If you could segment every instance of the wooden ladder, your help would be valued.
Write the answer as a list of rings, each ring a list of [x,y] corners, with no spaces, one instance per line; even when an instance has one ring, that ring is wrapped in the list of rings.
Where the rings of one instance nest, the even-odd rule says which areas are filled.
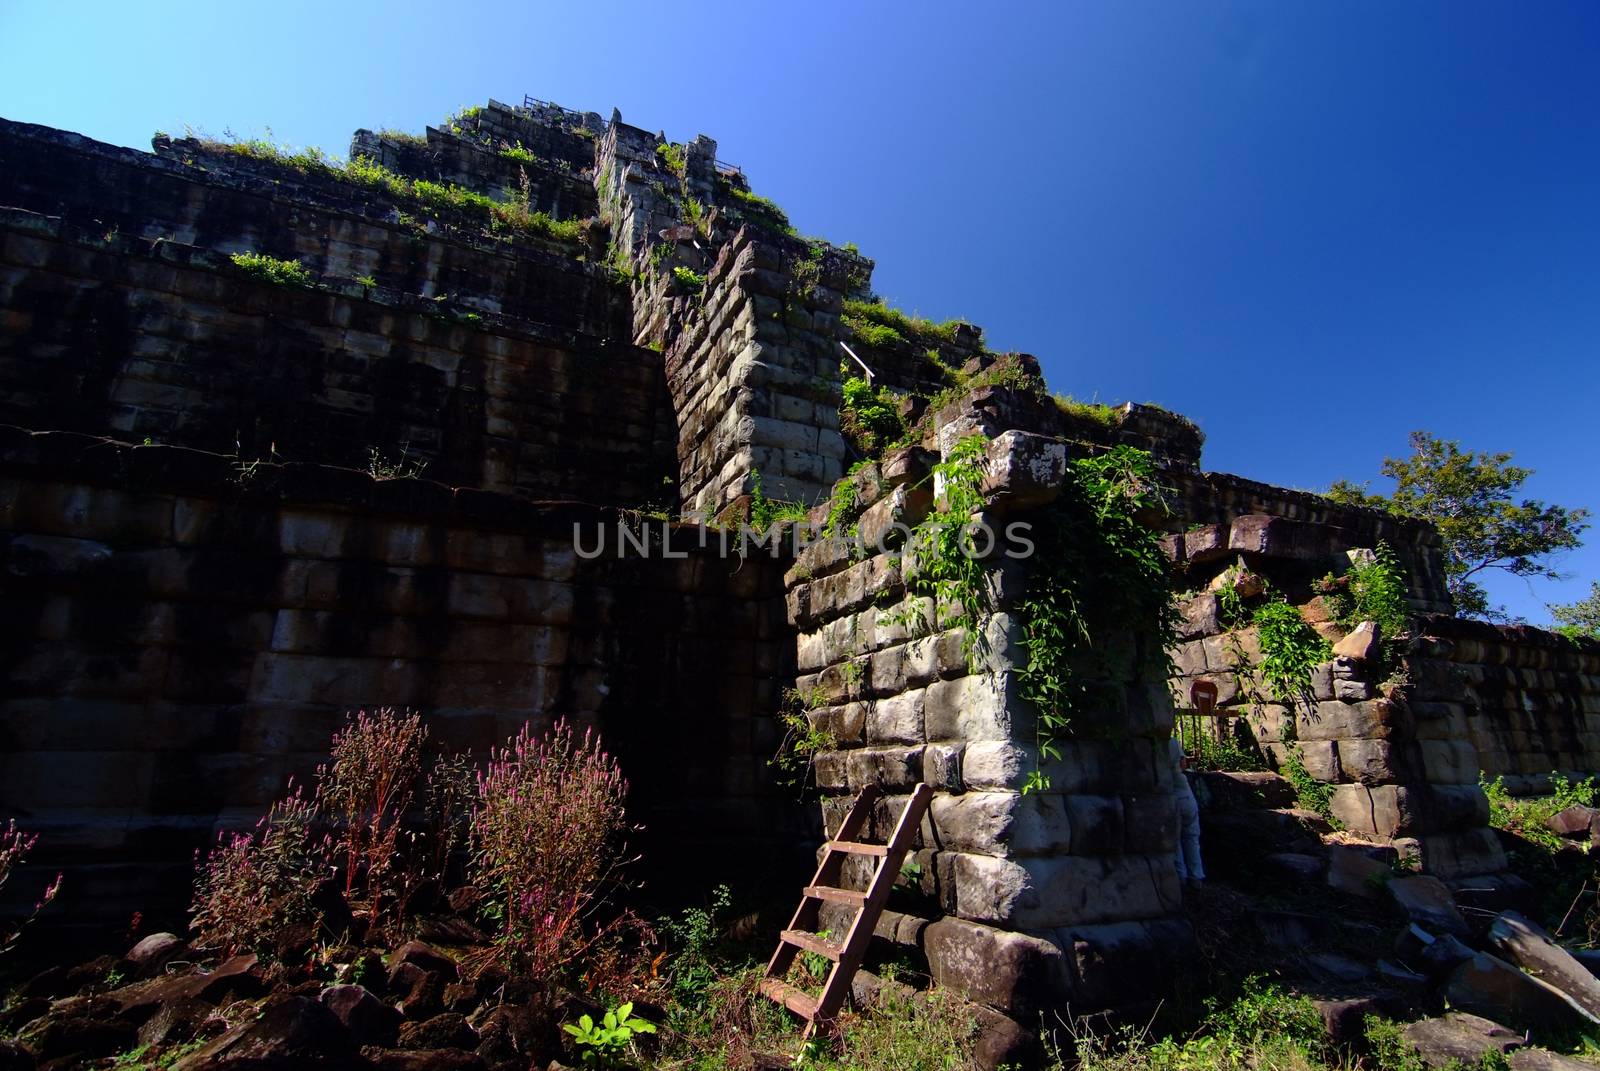
[[[918,783],[885,845],[866,844],[856,839],[872,814],[873,806],[884,795],[877,785],[867,785],[859,794],[831,840],[827,841],[813,881],[804,889],[801,902],[768,965],[760,992],[808,1022],[804,1036],[810,1038],[819,1024],[834,1018],[842,1008],[907,852],[934,793],[926,784]],[[817,998],[784,980],[798,953],[811,952],[833,962]],[[824,901],[851,905],[856,913],[843,941],[835,945],[816,933],[820,906]],[[845,859],[853,854],[879,860],[865,892],[838,888]]]

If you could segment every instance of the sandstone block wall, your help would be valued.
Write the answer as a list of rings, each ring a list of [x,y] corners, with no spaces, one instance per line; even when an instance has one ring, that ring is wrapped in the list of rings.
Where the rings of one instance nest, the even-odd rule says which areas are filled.
[[[1182,898],[1172,857],[1177,831],[1172,764],[1167,751],[1173,712],[1159,681],[1127,690],[1113,708],[1075,719],[1060,758],[1044,766],[1052,785],[1046,792],[1021,792],[1036,759],[1033,711],[1020,695],[1015,669],[1022,658],[1012,608],[1025,586],[1028,562],[993,562],[997,603],[980,625],[984,638],[975,664],[964,654],[961,630],[896,624],[896,611],[915,605],[913,622],[927,620],[928,602],[908,596],[895,551],[859,556],[826,543],[802,553],[787,576],[789,617],[799,632],[797,687],[813,725],[829,733],[837,746],[816,756],[814,771],[826,826],[835,825],[860,787],[876,783],[887,792],[873,826],[883,836],[918,780],[937,790],[915,854],[878,936],[921,950],[934,977],[1026,1022],[1046,1007],[1105,1008],[1158,991],[1190,937],[1186,923],[1175,919]],[[913,447],[855,474],[857,525],[870,544],[893,523],[915,525],[933,505],[926,462]],[[1006,499],[1009,480],[1038,470],[1015,452],[1066,451],[1057,440],[1008,432],[991,445],[996,499]],[[1000,430],[970,418],[959,430]]]
[[[585,525],[585,547],[623,515],[600,507],[538,505],[505,495],[308,465],[261,466],[245,478],[228,458],[174,447],[140,447],[72,434],[0,430],[0,592],[7,607],[0,646],[0,809],[42,836],[35,866],[70,866],[66,893],[74,919],[115,919],[182,906],[190,854],[219,826],[250,826],[291,776],[311,773],[344,711],[363,704],[417,707],[440,746],[486,750],[529,720],[541,725],[561,716],[600,727],[633,785],[631,814],[648,827],[643,844],[659,878],[702,890],[719,876],[710,860],[735,860],[743,880],[754,858],[778,868],[810,839],[809,824],[765,772],[778,737],[774,716],[780,688],[792,678],[793,640],[784,619],[779,563],[723,557],[684,528],[671,537],[682,558],[616,557],[614,530],[605,555],[586,560],[574,552],[573,525]]]
[[[527,189],[530,207],[559,219],[595,217],[599,211],[592,179],[595,140],[604,126],[597,114],[534,112],[492,100],[474,112],[453,117],[440,127],[427,127],[419,146],[414,136],[395,136],[393,132],[356,131],[352,139],[349,156],[366,156],[400,173],[461,186],[497,198],[505,191]]]
[[[716,204],[715,143],[702,137],[684,147],[684,175],[673,174],[657,157],[658,137],[614,121],[600,142],[597,174],[602,202],[613,221],[614,241],[634,265],[635,338],[662,346],[678,427],[679,490],[684,507],[713,517],[750,491],[758,473],[767,497],[810,504],[824,496],[842,473],[846,447],[838,429],[839,309],[850,277],[864,262],[817,244],[725,222]],[[703,203],[706,221],[700,228],[684,222],[682,202],[689,197]],[[687,291],[672,275],[677,266],[705,276],[699,292]]]
[[[1451,743],[1437,746],[1429,773],[1437,780],[1476,779],[1478,769],[1490,780],[1500,776],[1512,794],[1546,793],[1551,772],[1577,781],[1600,772],[1600,643],[1574,640],[1533,627],[1496,625],[1437,616],[1422,620],[1408,662],[1417,700],[1412,707],[1436,726],[1433,735]]]

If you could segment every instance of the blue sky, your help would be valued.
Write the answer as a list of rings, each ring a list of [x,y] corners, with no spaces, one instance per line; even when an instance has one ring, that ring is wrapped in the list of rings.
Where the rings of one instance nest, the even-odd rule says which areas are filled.
[[[0,114],[146,149],[154,129],[262,134],[342,152],[357,126],[419,129],[463,104],[533,95],[687,138],[703,131],[808,233],[857,244],[878,262],[877,289],[907,310],[981,323],[993,344],[1038,354],[1053,387],[1088,399],[1157,401],[1194,417],[1208,433],[1206,467],[1313,490],[1341,477],[1365,479],[1419,427],[1482,450],[1508,450],[1537,473],[1528,493],[1565,504],[1600,507],[1595,428],[1600,399],[1600,7],[1591,3],[1296,3],[804,4],[532,4],[76,3],[0,2]],[[1544,602],[1576,599],[1600,573],[1600,532],[1561,564],[1577,576],[1567,584],[1492,581],[1492,595],[1532,621],[1545,621]]]

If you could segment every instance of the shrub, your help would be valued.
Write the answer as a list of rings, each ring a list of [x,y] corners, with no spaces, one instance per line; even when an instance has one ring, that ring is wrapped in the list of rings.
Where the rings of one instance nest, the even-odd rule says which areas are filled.
[[[589,730],[580,737],[564,720],[542,737],[527,724],[504,748],[493,751],[487,769],[478,776],[478,800],[472,823],[475,879],[501,913],[501,926],[494,951],[508,969],[524,971],[536,982],[553,982],[604,934],[607,927],[596,917],[604,906],[607,891],[625,860],[623,839],[628,829],[624,805],[628,787],[615,760],[602,749],[599,739]]]
[[[1274,599],[1257,608],[1252,615],[1252,623],[1258,632],[1262,658],[1260,669],[1262,678],[1275,699],[1293,708],[1298,702],[1309,702],[1311,676],[1314,666],[1332,658],[1331,645],[1306,622],[1295,607],[1280,599]]]
[[[297,261],[281,259],[258,253],[234,253],[230,258],[232,262],[250,276],[273,284],[309,287],[312,283],[311,273]]]
[[[682,146],[666,143],[659,143],[656,151],[665,168],[672,173],[681,177],[686,173],[687,165],[685,151]]]
[[[884,448],[904,434],[905,426],[899,415],[896,396],[885,387],[874,388],[865,378],[851,376],[845,379],[842,386],[841,431],[862,454],[871,457],[879,455]]]
[[[243,950],[268,952],[276,935],[287,925],[315,918],[310,895],[323,873],[321,847],[313,840],[314,804],[296,786],[285,799],[276,803],[251,834],[224,834],[203,860],[198,857],[195,891],[190,910],[198,947],[218,950],[227,956]]]
[[[717,979],[718,973],[714,955],[718,940],[718,917],[729,908],[732,893],[725,884],[713,890],[709,907],[685,909],[677,919],[667,921],[663,928],[672,945],[672,957],[669,968],[672,995],[678,1004],[691,1009],[702,1007],[707,992]]]
[[[1556,771],[1549,775],[1550,794],[1546,795],[1519,797],[1513,796],[1505,789],[1503,776],[1487,782],[1480,773],[1480,784],[1490,802],[1490,826],[1512,833],[1548,851],[1558,851],[1564,844],[1562,838],[1546,827],[1545,821],[1571,806],[1595,806],[1600,793],[1593,777],[1574,783]]]
[[[675,266],[672,270],[672,275],[675,281],[687,292],[691,294],[699,294],[703,291],[705,284],[705,276],[683,266]]]
[[[791,521],[804,521],[808,512],[804,505],[796,502],[768,498],[764,491],[761,473],[757,470],[751,473],[752,489],[747,519],[750,527],[760,535],[764,535],[773,525]]]
[[[524,163],[540,163],[539,157],[518,142],[515,146],[510,144],[502,145],[497,154],[504,158]]]
[[[431,841],[431,857],[434,874],[441,879],[445,877],[456,852],[469,842],[473,809],[476,798],[475,769],[469,751],[437,755],[427,776],[423,804],[427,830]]]
[[[402,714],[391,708],[381,708],[372,713],[359,709],[332,738],[330,763],[317,768],[316,806],[335,827],[332,844],[334,858],[343,862],[345,895],[353,897],[358,889],[367,903],[369,918],[375,923],[379,917],[381,880],[395,864],[402,826],[421,766],[421,751],[428,735],[417,713]]]
[[[1331,600],[1334,612],[1340,623],[1348,627],[1370,620],[1378,624],[1384,639],[1391,639],[1408,627],[1410,611],[1406,598],[1406,576],[1391,547],[1385,542],[1380,541],[1371,558],[1353,563],[1346,572],[1344,587],[1335,590]],[[1329,577],[1323,585],[1331,586]]]
[[[0,829],[0,888],[4,887],[16,869],[22,865],[37,843],[39,837],[19,831],[14,820],[9,820],[6,826]],[[63,877],[58,874],[55,880],[49,885],[31,913],[19,923],[7,923],[5,928],[0,930],[0,953],[10,950],[15,944],[26,925],[57,896]]]

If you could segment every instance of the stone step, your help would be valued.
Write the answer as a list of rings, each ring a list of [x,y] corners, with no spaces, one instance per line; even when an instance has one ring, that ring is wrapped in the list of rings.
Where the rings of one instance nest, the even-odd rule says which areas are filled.
[[[1203,785],[1211,801],[1210,806],[1223,810],[1294,807],[1297,802],[1297,794],[1292,784],[1280,775],[1265,771],[1202,771],[1194,775]]]
[[[1313,812],[1292,808],[1209,811],[1201,814],[1202,848],[1208,871],[1215,870],[1218,875],[1261,870],[1268,856],[1286,853],[1300,855],[1319,856],[1325,851],[1320,835],[1329,828],[1325,819]]]

